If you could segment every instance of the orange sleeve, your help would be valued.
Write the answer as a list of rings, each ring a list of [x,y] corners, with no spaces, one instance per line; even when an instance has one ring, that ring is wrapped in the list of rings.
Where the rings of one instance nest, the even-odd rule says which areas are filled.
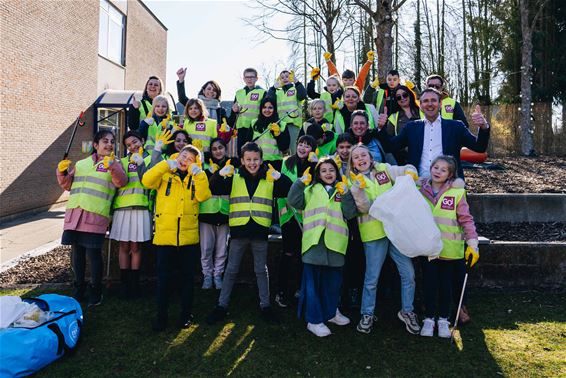
[[[332,60],[328,60],[327,63],[329,74],[329,76],[335,75],[340,76],[336,67],[333,61]]]
[[[364,90],[367,77],[373,63],[372,61],[366,61],[360,70],[357,78],[354,84],[360,91],[360,94]]]

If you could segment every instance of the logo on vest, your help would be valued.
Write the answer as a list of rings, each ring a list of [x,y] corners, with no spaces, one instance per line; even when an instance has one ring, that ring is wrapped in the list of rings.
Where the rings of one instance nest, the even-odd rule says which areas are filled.
[[[196,132],[197,131],[203,132],[206,131],[206,124],[202,122],[198,122],[200,123],[196,123],[195,128]]]
[[[448,113],[453,113],[454,110],[452,106],[450,105],[445,105],[445,111]]]
[[[295,89],[289,89],[286,93],[286,94],[288,97],[296,95],[295,94]]]
[[[340,193],[336,193],[335,198],[334,196],[334,201],[337,202],[341,202],[341,197]]]
[[[441,209],[446,210],[454,210],[455,206],[455,197],[451,196],[447,196],[443,198],[441,205]]]
[[[376,178],[379,184],[382,185],[383,185],[390,182],[390,180],[386,172],[382,171],[380,171],[376,173]]]
[[[251,93],[250,96],[250,100],[253,101],[258,101],[259,99],[259,93]]]
[[[96,170],[98,172],[108,172],[108,168],[107,170],[104,166],[104,163],[102,162],[97,165]]]
[[[136,172],[137,170],[137,164],[133,163],[129,163],[128,166],[128,172]]]

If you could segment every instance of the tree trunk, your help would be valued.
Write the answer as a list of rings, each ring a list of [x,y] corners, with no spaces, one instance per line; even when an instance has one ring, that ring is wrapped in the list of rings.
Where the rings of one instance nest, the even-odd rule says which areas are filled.
[[[463,70],[464,80],[463,95],[461,100],[463,104],[468,105],[469,101],[468,94],[469,96],[468,81],[468,67],[467,44],[467,37],[466,26],[467,22],[466,17],[466,11],[465,0],[462,0],[463,24]]]
[[[531,107],[532,91],[531,83],[532,79],[532,51],[533,47],[532,38],[532,29],[529,18],[529,0],[520,0],[521,35],[522,33],[521,60],[521,117],[520,124],[521,146],[521,151],[523,155],[528,156],[534,155],[534,141],[532,133]]]
[[[420,15],[420,0],[416,0],[417,8],[417,14],[414,28],[415,32],[415,75],[414,75],[416,87],[420,93],[421,89],[421,79],[422,81],[421,73],[422,69],[421,52],[422,43],[421,38],[421,33],[420,26],[421,22]]]
[[[386,82],[387,72],[392,69],[393,61],[393,39],[392,34],[393,22],[390,14],[386,14],[381,21],[376,19],[373,20],[376,27],[376,35],[375,41],[378,59],[378,77],[380,82]]]

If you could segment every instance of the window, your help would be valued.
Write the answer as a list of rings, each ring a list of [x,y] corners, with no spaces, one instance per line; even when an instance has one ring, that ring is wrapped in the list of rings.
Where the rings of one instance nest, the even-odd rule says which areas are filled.
[[[115,136],[115,152],[116,156],[122,156],[123,148],[121,142],[123,133],[124,113],[124,109],[104,108],[98,108],[98,130],[110,130]]]
[[[125,64],[124,60],[125,56],[124,50],[125,30],[125,16],[106,0],[100,0],[99,50],[99,54],[121,65]]]

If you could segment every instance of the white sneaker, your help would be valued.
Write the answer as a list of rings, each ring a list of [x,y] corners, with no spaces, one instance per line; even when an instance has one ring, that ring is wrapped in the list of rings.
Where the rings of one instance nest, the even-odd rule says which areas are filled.
[[[439,318],[437,322],[438,330],[438,336],[442,338],[450,338],[451,336],[451,332],[449,326],[450,325],[449,321],[445,318]]]
[[[332,333],[328,327],[323,323],[316,324],[308,323],[307,325],[307,329],[315,335],[319,337],[324,337],[329,335]]]
[[[423,322],[423,325],[420,331],[420,335],[423,336],[428,337],[432,337],[434,333],[435,323],[433,319],[431,318],[425,318]]]
[[[331,318],[333,319],[328,320],[328,322],[333,323],[340,326],[346,325],[350,323],[350,319],[340,313],[338,309],[336,309],[336,312],[335,317]]]

